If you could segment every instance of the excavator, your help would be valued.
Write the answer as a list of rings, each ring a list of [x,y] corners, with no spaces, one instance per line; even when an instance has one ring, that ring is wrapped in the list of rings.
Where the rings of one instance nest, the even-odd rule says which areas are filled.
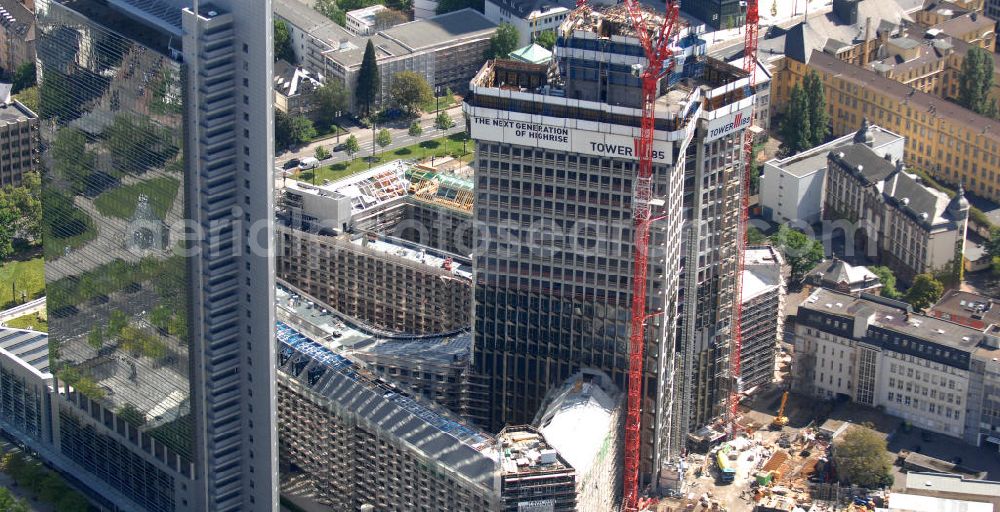
[[[782,396],[780,407],[777,415],[770,424],[770,428],[773,430],[780,430],[789,423],[788,417],[784,415],[786,405],[788,398],[788,391],[785,391]]]

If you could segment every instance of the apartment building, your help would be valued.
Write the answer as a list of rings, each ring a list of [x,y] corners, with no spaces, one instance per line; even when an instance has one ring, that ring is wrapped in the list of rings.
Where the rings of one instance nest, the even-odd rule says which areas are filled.
[[[822,288],[814,291],[799,308],[795,329],[795,386],[799,391],[821,398],[845,398],[863,405],[883,408],[887,413],[904,419],[921,428],[959,438],[976,445],[998,449],[995,436],[1000,426],[996,396],[1000,367],[995,360],[1000,351],[997,337],[993,334],[913,312],[907,304],[867,294],[858,297]]]
[[[315,119],[318,107],[315,97],[315,93],[322,85],[317,75],[307,69],[295,66],[282,60],[274,62],[274,87],[275,109],[292,116],[303,116]]]
[[[993,325],[1000,325],[1000,307],[996,307],[996,299],[971,292],[959,290],[947,290],[937,303],[928,310],[928,314],[941,319],[968,326],[975,329],[985,331]]]
[[[18,101],[9,97],[9,85],[0,85],[0,145],[0,188],[20,186],[26,173],[41,171],[39,119],[37,115]]]
[[[406,70],[422,75],[431,87],[450,88],[455,91],[464,91],[482,63],[496,25],[477,11],[466,9],[418,21],[409,22],[364,36],[360,36],[337,24],[301,1],[274,3],[275,16],[286,21],[298,64],[321,75],[324,81],[336,80],[342,83],[348,93],[350,109],[360,108],[354,99],[357,78],[367,43],[370,39],[375,47],[380,79],[379,102],[384,101],[395,74]]]
[[[923,183],[919,177],[906,171],[901,159],[894,163],[874,151],[874,136],[869,132],[862,142],[841,147],[829,153],[824,202],[825,218],[847,220],[854,228],[853,233],[848,233],[856,254],[871,255],[891,269],[901,282],[910,283],[916,275],[944,270],[954,271],[960,279],[964,265],[964,248],[970,206],[960,187],[954,198]]]

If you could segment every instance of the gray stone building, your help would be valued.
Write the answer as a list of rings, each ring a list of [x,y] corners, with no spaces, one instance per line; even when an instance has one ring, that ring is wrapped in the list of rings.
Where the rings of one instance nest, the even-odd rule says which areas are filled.
[[[351,108],[359,108],[354,99],[356,83],[367,43],[370,39],[375,47],[379,71],[381,76],[379,98],[384,101],[395,74],[404,71],[419,73],[432,88],[450,88],[457,92],[467,90],[468,82],[481,66],[496,26],[476,10],[466,9],[418,21],[401,24],[365,37],[354,34],[303,3],[291,1],[274,3],[275,16],[287,22],[298,63],[322,76],[322,81],[337,80],[344,84],[348,92]]]

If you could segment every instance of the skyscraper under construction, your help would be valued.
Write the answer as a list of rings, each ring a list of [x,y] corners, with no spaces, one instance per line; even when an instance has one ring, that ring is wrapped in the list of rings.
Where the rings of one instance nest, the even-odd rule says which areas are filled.
[[[623,6],[596,11],[576,10],[560,27],[552,65],[490,60],[473,80],[465,107],[476,149],[475,218],[478,236],[474,257],[474,368],[477,382],[470,392],[473,414],[492,431],[531,419],[548,390],[582,368],[602,369],[624,390],[627,378],[633,247],[632,197],[636,172],[635,141],[640,131],[642,91],[639,76],[647,61]],[[739,200],[742,186],[741,141],[752,117],[753,93],[745,72],[705,56],[705,44],[695,27],[680,28],[671,73],[660,83],[654,138],[650,244],[647,303],[652,314],[647,325],[643,391],[642,472],[649,478],[680,452],[686,432],[719,413],[733,381],[727,374],[736,283]],[[646,12],[650,31],[663,20],[656,13]]]

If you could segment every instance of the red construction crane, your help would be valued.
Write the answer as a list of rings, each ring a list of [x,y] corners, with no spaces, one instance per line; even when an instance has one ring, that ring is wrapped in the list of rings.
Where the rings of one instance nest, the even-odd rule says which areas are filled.
[[[647,312],[647,269],[650,216],[650,201],[652,193],[652,155],[655,124],[655,103],[661,79],[668,77],[673,67],[670,43],[674,36],[679,8],[674,0],[667,0],[666,13],[659,27],[650,26],[649,13],[641,8],[637,0],[624,0],[634,31],[641,44],[648,62],[640,75],[643,95],[640,137],[635,142],[639,163],[633,200],[634,248],[634,262],[629,349],[628,403],[625,430],[625,463],[623,481],[623,511],[630,512],[638,511],[638,485],[640,461],[642,388],[644,363],[645,325],[650,316]]]
[[[741,211],[739,217],[737,240],[738,246],[738,271],[736,275],[736,312],[733,331],[733,344],[731,355],[731,382],[733,387],[731,391],[728,424],[730,436],[734,437],[738,428],[738,407],[740,396],[738,384],[741,372],[742,324],[742,279],[745,262],[747,222],[749,203],[749,191],[752,160],[753,135],[749,127],[744,133],[744,177],[741,189]],[[743,68],[749,75],[749,89],[752,93],[756,85],[757,54],[759,29],[759,21],[758,0],[746,0],[745,40]],[[751,121],[755,116],[755,111],[751,115]]]

